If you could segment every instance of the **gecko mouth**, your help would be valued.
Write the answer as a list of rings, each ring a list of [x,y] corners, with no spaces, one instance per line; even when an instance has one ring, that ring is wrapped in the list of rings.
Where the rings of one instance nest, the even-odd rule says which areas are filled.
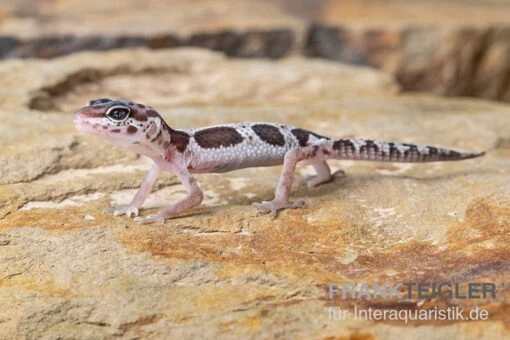
[[[83,120],[77,117],[76,116],[73,120],[75,127],[78,131],[97,135],[102,136],[106,135],[107,130],[101,129],[99,128],[99,124],[93,124],[85,120]]]
[[[87,122],[75,116],[73,120],[73,122],[77,130],[84,132],[93,132],[94,130],[92,126]]]

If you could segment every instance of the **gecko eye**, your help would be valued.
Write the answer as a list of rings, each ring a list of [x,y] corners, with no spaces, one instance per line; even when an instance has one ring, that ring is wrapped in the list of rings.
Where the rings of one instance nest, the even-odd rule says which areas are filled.
[[[130,108],[123,106],[116,106],[109,108],[107,112],[106,111],[106,116],[113,120],[118,122],[126,120],[129,116],[130,112]]]

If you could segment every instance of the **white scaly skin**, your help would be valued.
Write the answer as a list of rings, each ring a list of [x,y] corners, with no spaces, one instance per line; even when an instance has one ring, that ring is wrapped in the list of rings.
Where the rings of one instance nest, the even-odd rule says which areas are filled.
[[[142,223],[161,222],[199,205],[203,199],[203,194],[192,174],[199,173],[225,172],[248,167],[283,165],[282,171],[273,200],[252,204],[258,209],[276,216],[277,210],[301,207],[305,202],[301,200],[293,202],[289,200],[296,165],[313,165],[317,175],[304,179],[308,186],[316,186],[331,180],[333,176],[326,162],[329,159],[343,159],[397,162],[418,162],[451,161],[479,157],[485,153],[468,153],[428,146],[356,139],[342,139],[336,140],[288,125],[252,122],[220,125],[196,129],[178,130],[170,128],[157,112],[149,106],[126,101],[102,98],[89,101],[87,105],[74,113],[74,123],[78,130],[96,135],[118,146],[126,148],[150,158],[155,162],[130,205],[108,209],[116,216],[125,214],[135,216],[135,220]],[[186,188],[188,195],[174,204],[153,215],[138,217],[139,210],[151,191],[161,170],[173,172]]]

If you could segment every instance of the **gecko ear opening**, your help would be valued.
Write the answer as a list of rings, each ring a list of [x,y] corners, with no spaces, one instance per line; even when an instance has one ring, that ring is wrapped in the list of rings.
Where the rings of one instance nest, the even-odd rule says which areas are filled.
[[[131,111],[129,107],[125,106],[116,105],[108,109],[107,113],[106,111],[106,116],[112,120],[117,122],[121,122],[127,120],[129,117]]]

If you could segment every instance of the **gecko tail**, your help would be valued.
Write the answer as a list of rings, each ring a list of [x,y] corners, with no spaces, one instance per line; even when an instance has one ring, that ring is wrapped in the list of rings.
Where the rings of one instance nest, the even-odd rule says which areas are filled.
[[[393,162],[407,162],[414,163],[444,161],[456,161],[480,157],[486,154],[483,152],[475,153],[469,152],[465,152],[442,148],[431,146],[379,141],[360,139],[340,139],[333,142],[333,150],[337,159],[358,160]]]

